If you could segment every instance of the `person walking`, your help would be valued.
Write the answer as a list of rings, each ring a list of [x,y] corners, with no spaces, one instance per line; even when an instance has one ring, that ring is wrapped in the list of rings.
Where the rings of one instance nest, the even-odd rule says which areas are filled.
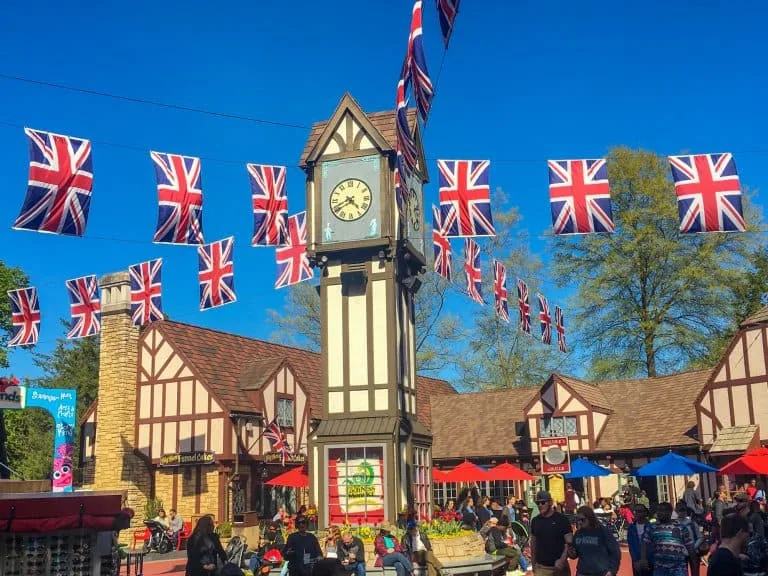
[[[656,515],[657,522],[646,527],[643,534],[642,556],[639,566],[647,569],[649,555],[653,556],[653,576],[688,576],[688,558],[693,549],[693,541],[689,531],[672,519],[672,505],[665,502],[658,505]]]
[[[215,533],[213,519],[210,515],[206,515],[199,519],[188,541],[187,552],[187,564],[185,572],[185,576],[212,576],[217,569],[217,562],[220,558],[223,564],[227,562],[227,555],[221,544],[218,534]]]
[[[419,529],[418,524],[414,521],[409,521],[407,525],[407,531],[402,539],[401,544],[405,554],[411,561],[413,565],[417,565],[422,567],[426,567],[428,576],[442,576],[444,568],[439,559],[433,553],[431,543],[426,533]]]
[[[721,542],[717,549],[711,554],[707,572],[707,576],[743,576],[741,556],[749,536],[749,524],[746,518],[738,514],[728,514],[723,519],[721,526]]]
[[[653,559],[651,550],[648,557],[648,568],[640,568],[639,564],[642,558],[642,538],[648,522],[648,509],[645,505],[637,504],[635,508],[634,522],[628,526],[626,537],[632,563],[634,576],[648,576],[652,573]]]
[[[576,570],[578,576],[616,576],[619,568],[621,555],[618,543],[611,532],[605,527],[599,523],[593,509],[587,506],[583,506],[576,509],[575,520],[577,529],[573,537],[573,553],[569,555],[578,559]]]
[[[570,575],[570,568],[567,560],[568,546],[574,541],[570,523],[565,516],[556,511],[550,493],[542,490],[537,493],[535,499],[538,515],[531,520],[530,546],[535,576],[559,576]]]

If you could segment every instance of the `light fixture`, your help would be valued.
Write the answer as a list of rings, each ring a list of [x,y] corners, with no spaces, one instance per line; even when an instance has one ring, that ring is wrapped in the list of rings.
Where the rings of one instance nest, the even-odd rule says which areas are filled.
[[[327,255],[322,255],[320,259],[321,264],[323,265],[327,265],[328,259]]]
[[[422,282],[418,277],[414,276],[407,276],[402,281],[403,286],[410,292],[415,295],[419,290],[422,284]]]

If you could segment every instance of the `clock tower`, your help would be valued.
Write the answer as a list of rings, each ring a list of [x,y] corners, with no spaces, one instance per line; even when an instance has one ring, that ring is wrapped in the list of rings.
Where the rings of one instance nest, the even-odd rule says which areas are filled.
[[[406,218],[402,218],[397,206],[394,184],[395,148],[395,111],[366,114],[349,94],[345,94],[329,121],[314,124],[300,163],[305,172],[308,228],[307,250],[311,263],[320,270],[321,326],[324,396],[322,421],[310,438],[309,463],[311,501],[317,504],[320,525],[361,522],[367,524],[396,520],[398,511],[412,505],[423,518],[430,515],[431,434],[417,419],[415,340],[415,296],[421,284],[420,275],[425,271],[422,187],[427,177],[415,109],[407,115],[418,149],[418,169],[406,183],[409,201]]]

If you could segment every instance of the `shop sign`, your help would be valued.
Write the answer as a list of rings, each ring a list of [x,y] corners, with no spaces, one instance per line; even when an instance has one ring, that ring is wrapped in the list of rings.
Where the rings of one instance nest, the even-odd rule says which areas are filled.
[[[14,378],[0,378],[0,409],[21,409],[21,398],[20,385],[18,380]]]
[[[201,465],[214,463],[214,453],[206,451],[195,451],[191,452],[173,453],[163,455],[160,459],[160,467],[173,467],[193,465]]]
[[[301,453],[297,454],[285,454],[285,456],[280,452],[268,452],[264,454],[264,464],[281,464],[285,461],[285,464],[306,464],[306,455]]]
[[[329,519],[330,523],[354,522],[359,521],[368,524],[375,524],[384,520],[384,452],[382,446],[364,446],[366,447],[329,448],[327,473],[328,485],[328,503]]]
[[[569,442],[567,437],[551,437],[540,439],[541,470],[543,474],[568,474],[571,470],[569,448]]]

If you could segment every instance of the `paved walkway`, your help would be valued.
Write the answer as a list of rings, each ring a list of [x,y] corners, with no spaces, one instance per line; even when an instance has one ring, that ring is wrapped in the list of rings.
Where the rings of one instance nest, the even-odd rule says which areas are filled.
[[[150,558],[150,562],[145,563],[144,576],[177,575],[183,575],[185,571],[186,561],[186,557],[170,559],[155,560],[157,556]],[[627,549],[622,549],[622,562],[617,576],[632,576],[632,572],[631,561]],[[702,564],[701,569],[700,576],[706,576],[706,568]],[[572,563],[572,574],[575,574],[575,563]]]

